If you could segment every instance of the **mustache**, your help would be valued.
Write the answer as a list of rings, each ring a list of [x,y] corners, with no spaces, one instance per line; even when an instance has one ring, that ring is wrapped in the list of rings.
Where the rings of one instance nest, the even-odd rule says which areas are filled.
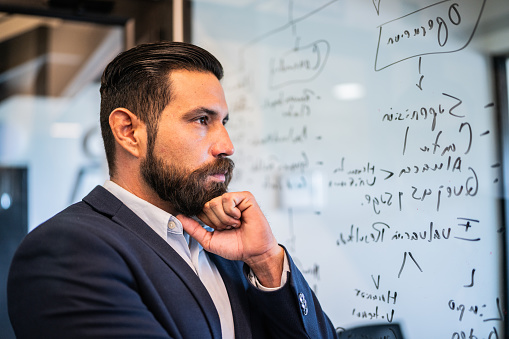
[[[233,175],[233,171],[235,166],[234,162],[228,158],[218,158],[212,162],[203,166],[196,170],[192,172],[191,176],[195,176],[205,178],[210,175],[221,174],[225,174],[225,185],[227,186],[231,180]]]

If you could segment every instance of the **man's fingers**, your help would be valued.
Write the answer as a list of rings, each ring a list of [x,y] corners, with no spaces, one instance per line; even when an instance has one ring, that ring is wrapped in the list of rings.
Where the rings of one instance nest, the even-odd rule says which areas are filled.
[[[229,195],[224,194],[226,195],[221,196],[223,209],[227,215],[235,220],[239,220],[241,217],[241,212],[237,206],[237,202],[235,198]]]
[[[203,220],[200,216],[200,219],[210,226],[218,230],[230,229],[239,227],[241,223],[239,220],[241,215],[240,211],[236,210],[235,203],[233,200],[226,195],[215,198],[205,204],[203,211],[203,213],[209,220],[212,224],[209,224]]]
[[[217,209],[214,204],[214,201],[218,199],[216,198],[206,203],[203,208],[202,212],[199,217],[206,224],[216,229],[220,230],[224,229],[226,225],[223,224],[217,214]]]

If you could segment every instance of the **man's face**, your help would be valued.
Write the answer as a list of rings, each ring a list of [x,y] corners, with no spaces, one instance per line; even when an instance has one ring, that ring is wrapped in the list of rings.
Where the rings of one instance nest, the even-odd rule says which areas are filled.
[[[234,151],[233,146],[224,125],[228,119],[228,111],[222,87],[214,74],[181,70],[172,72],[170,79],[172,83],[172,99],[163,112],[159,121],[157,137],[153,146],[147,149],[147,153],[140,166],[142,176],[147,184],[158,194],[161,199],[170,203],[175,212],[190,216],[198,214],[207,201],[226,192],[233,171],[233,162],[226,157],[232,155]]]

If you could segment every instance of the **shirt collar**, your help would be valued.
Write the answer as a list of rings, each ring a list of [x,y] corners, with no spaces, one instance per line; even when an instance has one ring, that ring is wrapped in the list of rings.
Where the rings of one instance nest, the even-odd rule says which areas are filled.
[[[121,201],[166,241],[168,233],[179,234],[183,235],[183,228],[181,222],[176,217],[165,211],[138,197],[117,184],[110,180],[107,180],[103,186],[106,189]]]

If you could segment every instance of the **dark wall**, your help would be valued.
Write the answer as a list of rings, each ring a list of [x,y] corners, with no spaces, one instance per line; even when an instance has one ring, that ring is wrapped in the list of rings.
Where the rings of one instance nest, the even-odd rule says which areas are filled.
[[[14,252],[24,236],[26,235],[28,227],[28,208],[27,172],[27,168],[22,168],[0,167],[0,330],[1,338],[6,339],[15,338],[14,334],[11,327],[7,312],[6,285],[8,271]]]

